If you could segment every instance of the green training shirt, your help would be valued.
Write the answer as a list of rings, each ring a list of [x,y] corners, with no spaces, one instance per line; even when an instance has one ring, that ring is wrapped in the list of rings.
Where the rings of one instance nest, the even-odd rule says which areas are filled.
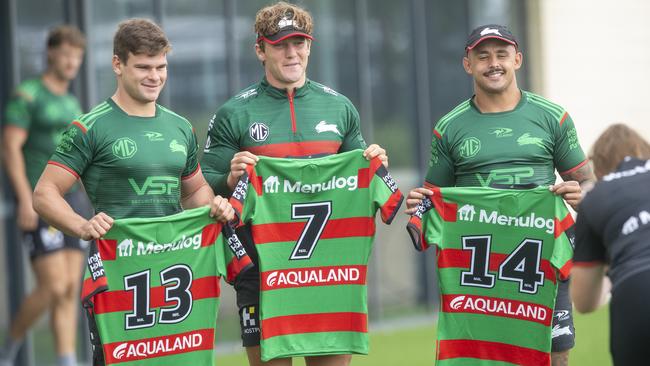
[[[59,142],[63,133],[71,121],[82,113],[79,103],[75,97],[70,94],[56,95],[47,89],[40,78],[24,81],[19,85],[6,106],[4,125],[11,125],[27,130],[28,135],[23,148],[23,152],[27,177],[33,189],[49,159]]]
[[[587,162],[579,143],[573,121],[564,108],[530,92],[522,91],[521,100],[512,111],[497,113],[481,113],[471,99],[462,103],[438,121],[434,129],[431,158],[425,181],[436,186],[478,186],[526,184],[549,185],[555,182],[555,169],[562,175],[579,168]]]
[[[259,258],[260,284],[261,354],[263,360],[284,357],[337,354],[368,353],[366,280],[368,263],[375,231],[375,213],[380,210],[381,218],[388,225],[399,210],[403,197],[395,182],[377,157],[369,162],[362,155],[362,149],[315,159],[284,159],[261,157],[255,166],[248,166],[246,174],[240,179],[231,198],[231,202],[244,222],[250,222],[252,235]]]
[[[209,207],[202,207],[165,217],[116,220],[110,231],[102,238],[92,244],[82,291],[82,302],[88,313],[92,335],[95,364],[118,365],[214,365],[214,338],[220,292],[220,279],[222,275],[230,284],[243,271],[253,265],[231,227],[216,223],[209,215]]]
[[[243,90],[220,107],[209,123],[208,136],[202,160],[203,174],[217,194],[228,196],[230,192],[225,183],[230,169],[230,162],[234,154],[240,151],[249,151],[257,155],[276,157],[312,157],[365,148],[366,144],[361,135],[358,112],[349,99],[328,87],[308,79],[302,87],[296,89],[293,95],[288,95],[286,91],[271,86],[265,78],[262,81]]]
[[[477,187],[434,188],[434,195],[424,200],[410,220],[407,228],[417,249],[422,250],[435,244],[441,300],[437,334],[436,365],[526,365],[533,366],[550,365],[552,319],[559,277],[568,278],[573,250],[565,231],[574,223],[562,199],[543,187],[527,190],[496,189]]]
[[[198,172],[197,143],[191,124],[184,118],[157,104],[154,117],[140,117],[128,115],[109,98],[91,111],[73,122],[64,135],[49,163],[62,167],[81,179],[96,212],[102,211],[114,218],[151,217],[170,215],[182,211],[180,201],[181,181]]]

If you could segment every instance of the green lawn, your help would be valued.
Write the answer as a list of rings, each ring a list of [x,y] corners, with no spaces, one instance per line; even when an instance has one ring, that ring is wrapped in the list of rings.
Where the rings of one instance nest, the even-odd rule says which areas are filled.
[[[387,332],[371,332],[371,350],[369,356],[354,356],[352,366],[430,366],[434,364],[435,326],[426,326],[411,329]],[[576,346],[571,353],[570,366],[610,366],[611,362],[609,354],[608,336],[609,332],[607,308],[604,308],[593,314],[587,315],[576,315],[575,320],[577,337]],[[217,366],[248,366],[245,355],[241,352],[237,354],[220,356],[217,360]],[[300,359],[294,366],[304,366],[304,362]]]

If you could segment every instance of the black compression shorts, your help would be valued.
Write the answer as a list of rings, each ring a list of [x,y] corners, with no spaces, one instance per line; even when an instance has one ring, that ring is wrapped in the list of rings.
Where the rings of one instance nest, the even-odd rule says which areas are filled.
[[[48,224],[43,220],[39,218],[38,225],[34,231],[23,232],[23,242],[28,248],[31,260],[43,255],[53,253],[62,249],[72,249],[84,251],[88,248],[89,242],[66,235]],[[83,190],[78,190],[65,196],[66,201],[75,211],[85,217],[88,217],[90,208]]]

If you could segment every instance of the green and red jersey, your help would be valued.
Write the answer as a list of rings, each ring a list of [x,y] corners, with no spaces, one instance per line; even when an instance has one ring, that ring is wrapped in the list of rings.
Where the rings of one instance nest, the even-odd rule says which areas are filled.
[[[555,169],[562,175],[572,172],[588,162],[580,146],[573,121],[566,110],[542,97],[526,91],[522,91],[520,103],[512,110],[498,113],[481,113],[471,99],[460,104],[436,123],[432,145],[432,153],[427,174],[425,180],[428,184],[442,187],[451,186],[477,186],[533,184],[540,185],[549,185],[555,182]]]
[[[550,365],[552,319],[557,289],[558,278],[568,278],[573,250],[566,231],[574,222],[562,199],[543,187],[527,190],[496,189],[479,187],[450,188],[434,188],[434,195],[422,202],[408,224],[407,229],[417,249],[424,250],[431,245],[436,245],[439,285],[441,292],[441,307],[439,315],[436,357],[437,365]]]
[[[88,113],[75,120],[65,133],[49,163],[59,166],[81,179],[96,212],[102,211],[115,218],[152,217],[172,215],[181,211],[180,196],[182,179],[189,178],[199,171],[197,156],[198,147],[192,126],[186,119],[159,105],[153,117],[129,116],[109,98]]]
[[[275,88],[265,79],[243,90],[218,109],[209,124],[208,135],[202,161],[204,175],[217,194],[229,195],[231,191],[227,188],[226,181],[230,168],[230,161],[236,152],[247,151],[257,155],[275,157],[315,157],[358,149],[365,149],[366,144],[361,135],[360,129],[359,114],[349,99],[328,87],[310,80],[289,95],[286,90]]]
[[[165,217],[125,219],[116,220],[110,231],[102,238],[93,243],[82,291],[82,302],[89,315],[96,354],[102,354],[106,365],[214,365],[214,336],[222,275],[230,284],[244,270],[250,267],[252,263],[231,227],[217,223],[209,215],[209,207],[201,207]]]
[[[263,361],[280,357],[357,353],[368,354],[366,274],[375,230],[375,214],[378,209],[384,223],[390,223],[398,210],[403,198],[394,181],[379,159],[365,160],[360,149],[350,152],[312,159],[288,159],[261,157],[255,166],[249,166],[237,185],[231,198],[231,203],[241,214],[242,222],[250,222],[253,240],[259,256],[260,284],[261,353]]]
[[[29,132],[23,148],[23,152],[27,177],[32,187],[34,187],[67,127],[72,120],[82,114],[81,108],[76,98],[70,94],[57,95],[48,90],[40,78],[24,81],[19,85],[6,106],[4,124],[19,127]]]

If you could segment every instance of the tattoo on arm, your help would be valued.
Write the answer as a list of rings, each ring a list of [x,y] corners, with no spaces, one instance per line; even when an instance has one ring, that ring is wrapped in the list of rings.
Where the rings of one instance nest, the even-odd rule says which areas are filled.
[[[571,180],[579,182],[581,184],[589,182],[594,183],[596,182],[596,178],[591,167],[591,163],[588,163],[575,170],[567,174],[561,176],[564,181],[569,181]]]

